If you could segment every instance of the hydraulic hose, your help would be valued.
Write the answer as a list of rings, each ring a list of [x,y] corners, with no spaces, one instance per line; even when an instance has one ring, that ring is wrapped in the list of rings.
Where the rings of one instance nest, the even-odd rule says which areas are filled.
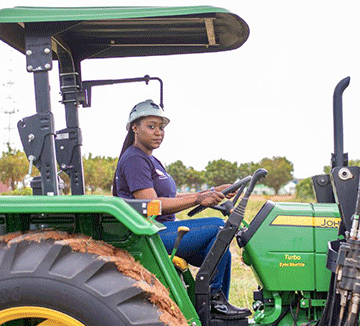
[[[334,315],[334,309],[336,302],[337,297],[336,292],[336,285],[337,287],[336,281],[336,277],[335,273],[331,273],[331,279],[330,284],[333,284],[332,285],[329,290],[328,294],[328,298],[320,320],[318,321],[317,326],[338,326],[336,320],[335,323],[331,323],[333,315]]]
[[[357,315],[352,313],[350,314],[348,319],[344,325],[345,326],[353,326],[357,325],[356,321],[356,317]]]

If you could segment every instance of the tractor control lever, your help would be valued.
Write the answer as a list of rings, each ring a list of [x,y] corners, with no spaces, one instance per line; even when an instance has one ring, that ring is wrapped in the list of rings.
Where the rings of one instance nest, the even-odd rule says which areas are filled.
[[[184,235],[190,231],[189,227],[181,226],[179,227],[178,227],[176,240],[175,241],[174,246],[171,253],[170,260],[173,261],[173,259],[176,253],[180,243]]]
[[[245,193],[244,198],[248,199],[253,191],[256,184],[259,181],[266,177],[266,176],[268,172],[266,169],[260,168],[253,174],[250,184]]]
[[[232,202],[234,206],[237,202],[243,191],[247,184],[248,183],[244,183],[239,189],[235,196],[234,197],[232,201]],[[249,182],[251,179],[251,177],[248,178],[250,178]]]
[[[253,191],[255,186],[257,182],[264,178],[267,175],[268,171],[262,168],[259,168],[253,175],[250,184],[246,190],[246,191],[243,197],[240,202],[236,207],[231,213],[227,221],[228,225],[232,225],[236,228],[240,228],[239,227],[245,215],[245,209],[247,205],[249,197]]]

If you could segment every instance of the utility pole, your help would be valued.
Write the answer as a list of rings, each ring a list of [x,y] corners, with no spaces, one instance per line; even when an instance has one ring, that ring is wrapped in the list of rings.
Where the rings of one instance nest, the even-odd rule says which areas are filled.
[[[13,95],[14,89],[13,87],[15,83],[14,80],[13,72],[12,68],[9,68],[7,78],[5,82],[1,85],[3,90],[1,93],[5,95],[5,98],[1,102],[1,109],[4,133],[3,134],[3,149],[5,146],[5,152],[9,147],[13,147],[14,143],[13,131],[15,130],[14,116],[19,110],[16,109],[16,103]]]

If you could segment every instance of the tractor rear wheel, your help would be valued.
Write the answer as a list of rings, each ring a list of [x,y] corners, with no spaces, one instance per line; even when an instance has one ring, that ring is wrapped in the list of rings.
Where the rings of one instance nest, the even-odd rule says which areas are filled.
[[[23,235],[8,235],[0,238],[0,325],[19,320],[23,321],[26,325],[51,326],[96,326],[145,325],[188,325],[177,305],[168,297],[167,291],[156,278],[135,261],[130,255],[103,242],[92,240],[83,236],[76,237],[60,232],[49,231],[40,233],[31,233]],[[169,302],[171,307],[166,311],[153,300],[152,289],[155,285],[155,292],[164,294],[164,301]]]

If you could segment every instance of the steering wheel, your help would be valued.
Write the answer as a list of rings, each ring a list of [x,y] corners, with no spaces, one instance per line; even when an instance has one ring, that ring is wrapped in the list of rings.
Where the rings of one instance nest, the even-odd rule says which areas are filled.
[[[192,217],[193,216],[208,208],[219,210],[224,216],[228,216],[231,212],[235,206],[246,185],[250,182],[252,178],[251,176],[248,176],[236,182],[227,188],[220,192],[222,193],[226,196],[227,194],[232,193],[236,191],[236,193],[232,201],[228,200],[220,205],[211,206],[207,206],[199,205],[194,208],[190,211],[188,212],[188,216]]]

